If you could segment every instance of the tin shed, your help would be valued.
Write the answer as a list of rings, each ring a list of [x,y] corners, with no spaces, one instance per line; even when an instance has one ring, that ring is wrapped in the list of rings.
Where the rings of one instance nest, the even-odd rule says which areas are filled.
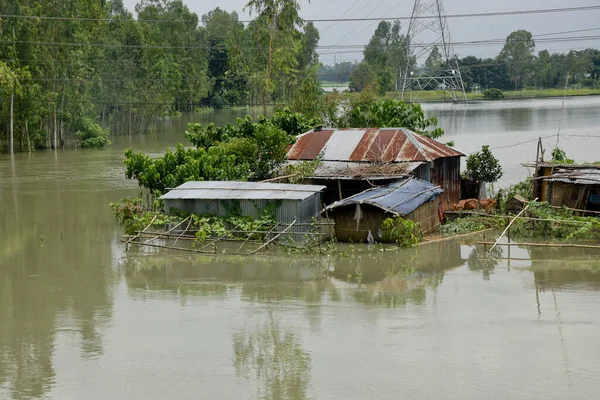
[[[325,186],[265,183],[224,181],[192,181],[187,182],[163,195],[164,206],[166,213],[172,213],[177,210],[198,215],[212,215],[224,217],[230,215],[232,210],[236,210],[246,217],[261,218],[263,210],[268,204],[279,203],[276,214],[277,222],[289,224],[295,220],[298,224],[310,222],[313,217],[318,216],[321,209],[321,193]]]
[[[366,242],[370,232],[377,242],[382,239],[380,229],[383,222],[388,217],[401,216],[418,223],[425,234],[438,230],[440,224],[439,211],[439,202],[435,201],[444,191],[438,187],[420,179],[407,179],[385,186],[371,189],[334,203],[326,208],[324,212],[335,221],[335,235],[338,240],[345,241]]]
[[[461,181],[460,172],[460,160],[464,154],[446,145],[405,128],[358,128],[336,129],[315,129],[298,136],[295,144],[288,149],[287,157],[290,164],[318,159],[322,160],[308,182],[326,185],[325,200],[328,203],[351,196],[371,187],[372,183],[383,185],[411,176],[431,183],[442,188],[444,192],[441,200],[443,209],[449,209],[460,200]]]

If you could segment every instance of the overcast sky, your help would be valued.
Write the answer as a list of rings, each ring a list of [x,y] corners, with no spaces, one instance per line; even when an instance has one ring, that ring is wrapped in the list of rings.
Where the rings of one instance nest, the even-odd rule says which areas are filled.
[[[591,11],[559,13],[468,18],[452,18],[448,20],[452,41],[459,42],[504,38],[514,30],[527,29],[535,35],[591,28],[599,28],[595,31],[561,34],[555,37],[584,36],[600,36],[600,9]],[[414,0],[313,0],[309,3],[301,0],[301,16],[305,19],[395,17],[411,16]],[[456,14],[558,8],[598,5],[598,0],[577,0],[573,2],[554,0],[448,0],[444,2],[446,14]],[[325,46],[363,45],[367,43],[377,25],[377,21],[364,22],[323,22],[315,24],[321,32],[320,45]],[[200,16],[217,7],[230,11],[236,11],[243,20],[251,18],[243,9],[248,0],[183,0],[191,10]],[[362,60],[361,48],[340,48],[334,50],[322,48],[321,62],[332,65],[334,61]],[[582,41],[546,43],[538,43],[536,51],[546,49],[556,52],[566,52],[571,49],[577,50],[590,47],[600,48],[600,39]],[[494,57],[502,46],[477,47],[458,47],[453,50],[460,57],[471,55],[479,57]],[[126,6],[132,11],[138,0],[125,0]],[[408,20],[402,23],[404,33],[408,27]]]

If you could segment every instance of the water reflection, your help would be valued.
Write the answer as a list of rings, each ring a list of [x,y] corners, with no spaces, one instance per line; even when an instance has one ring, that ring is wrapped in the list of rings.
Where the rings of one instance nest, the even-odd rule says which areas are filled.
[[[282,399],[299,400],[307,398],[307,392],[311,378],[311,356],[302,348],[301,341],[295,333],[283,331],[271,313],[267,321],[249,332],[245,331],[236,334],[232,337],[234,356],[233,363],[237,376],[248,379],[254,374],[258,382],[257,399]]]
[[[528,250],[531,260],[531,268],[533,271],[536,288],[542,291],[549,289],[564,289],[566,288],[584,290],[600,290],[600,251],[595,249],[575,248],[550,248],[532,248]]]
[[[376,305],[396,307],[409,303],[421,304],[425,301],[427,288],[434,289],[442,283],[446,271],[464,264],[461,254],[461,245],[456,242],[442,242],[434,244],[428,244],[418,248],[390,251],[384,251],[376,247],[358,246],[342,246],[341,256],[305,256],[301,255],[265,257],[223,256],[143,256],[129,255],[123,259],[122,265],[128,286],[136,296],[146,290],[167,291],[183,296],[190,294],[218,296],[231,296],[234,289],[238,289],[242,300],[250,302],[278,302],[288,300],[298,300],[317,304],[350,300],[366,305]]]
[[[31,164],[25,169],[21,163],[14,176],[0,182],[0,230],[2,239],[0,243],[0,382],[14,398],[41,398],[50,390],[56,379],[53,358],[58,335],[71,335],[80,348],[82,358],[97,357],[103,353],[101,329],[111,317],[112,298],[108,287],[113,279],[111,267],[112,251],[109,241],[99,241],[99,232],[106,231],[113,221],[101,219],[104,214],[90,211],[105,205],[109,200],[108,196],[94,192],[76,192],[64,190],[68,182],[59,180],[45,180],[30,186],[23,177],[24,170],[33,175],[53,173],[47,164]],[[30,155],[18,155],[20,161],[31,162]],[[0,167],[0,176],[7,177]]]
[[[487,247],[477,246],[474,247],[469,256],[467,261],[467,265],[470,271],[481,273],[484,280],[489,280],[491,275],[496,267],[500,263],[500,259],[503,255],[503,248],[499,247],[495,247],[494,249],[488,249]]]

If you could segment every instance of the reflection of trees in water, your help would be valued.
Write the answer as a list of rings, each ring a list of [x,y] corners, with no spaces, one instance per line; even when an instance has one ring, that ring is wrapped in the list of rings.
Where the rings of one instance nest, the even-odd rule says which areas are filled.
[[[234,366],[239,377],[249,378],[253,371],[259,383],[257,397],[261,399],[306,399],[311,376],[311,356],[303,350],[300,341],[293,332],[282,332],[271,314],[269,320],[252,333],[241,332],[233,336]]]
[[[98,329],[111,317],[112,299],[107,289],[111,278],[111,248],[107,241],[99,242],[104,226],[98,223],[98,215],[81,210],[81,205],[106,208],[109,198],[96,192],[80,192],[75,197],[72,193],[68,195],[44,196],[43,202],[36,198],[17,199],[21,204],[22,213],[4,213],[0,215],[0,232],[11,232],[10,248],[0,246],[0,348],[0,381],[10,392],[12,398],[36,398],[43,397],[56,379],[52,361],[57,331],[72,332],[80,340],[82,357],[93,357],[102,353],[102,336]],[[12,207],[10,200],[4,206]],[[16,245],[19,251],[10,250]],[[107,210],[107,221],[111,217]]]
[[[175,268],[168,262],[161,258],[161,260],[137,258],[139,259],[129,260],[124,267],[124,271],[128,287],[134,290],[166,291],[183,296],[192,295],[197,295],[224,296],[227,291],[227,285],[220,282],[210,281],[204,281],[199,271],[191,269],[186,271],[182,271]]]
[[[503,249],[499,247],[494,248],[491,252],[480,246],[474,247],[469,256],[467,262],[468,269],[474,272],[481,272],[482,276],[484,280],[489,280],[491,275],[494,271],[495,268],[499,263],[498,259],[502,258],[503,254]]]
[[[387,278],[380,282],[368,284],[363,288],[357,288],[353,296],[356,301],[368,306],[377,305],[391,307],[400,307],[410,303],[420,305],[425,304],[428,283],[428,279],[400,278]]]
[[[341,297],[337,288],[330,279],[325,279],[305,282],[266,282],[262,281],[254,282],[244,282],[242,288],[242,294],[245,300],[260,301],[277,301],[293,299],[299,299],[308,302],[321,302],[325,294],[334,301],[339,301]]]
[[[537,288],[542,291],[567,286],[575,286],[579,289],[599,290],[600,286],[600,254],[597,249],[573,248],[557,248],[549,247],[547,248],[532,248],[528,249],[531,259],[531,267],[534,273],[534,277]]]

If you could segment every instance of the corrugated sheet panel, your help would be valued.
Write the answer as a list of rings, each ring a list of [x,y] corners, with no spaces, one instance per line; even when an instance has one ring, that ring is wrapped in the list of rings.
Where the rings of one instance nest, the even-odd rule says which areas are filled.
[[[600,185],[600,170],[590,169],[574,169],[573,171],[567,172],[560,172],[550,176],[544,180],[551,182],[560,182],[572,184],[589,185]]]
[[[310,160],[314,159],[319,155],[334,132],[333,130],[324,130],[322,131],[310,131],[299,136],[296,143],[288,152],[288,156],[290,159],[305,160]]]
[[[425,162],[443,158],[464,156],[464,154],[441,143],[418,134],[407,129],[389,128],[363,128],[359,129],[347,129],[312,131],[299,136],[297,142],[288,150],[288,160],[310,160],[315,158],[323,151],[323,161],[388,162]]]
[[[357,146],[361,141],[365,132],[361,130],[352,130],[348,131],[344,130],[345,131],[335,131],[328,140],[324,149],[323,160],[340,161],[349,160],[351,155]]]
[[[425,203],[434,199],[442,194],[443,190],[436,186],[424,181],[416,179],[409,179],[393,183],[387,186],[371,189],[348,198],[334,203],[325,209],[332,210],[336,208],[358,204],[369,204],[389,212],[404,216],[411,213]]]
[[[171,199],[250,199],[283,200],[287,199],[294,200],[303,200],[325,189],[325,186],[309,185],[302,185],[267,183],[243,182],[203,181],[205,182],[188,182],[170,191],[160,198],[164,200]]]

